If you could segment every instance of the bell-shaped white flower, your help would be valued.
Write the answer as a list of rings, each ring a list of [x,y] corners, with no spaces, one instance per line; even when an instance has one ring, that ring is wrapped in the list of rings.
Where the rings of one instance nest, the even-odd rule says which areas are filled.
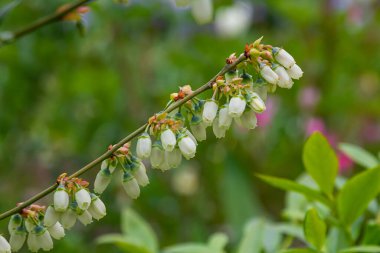
[[[34,222],[29,218],[26,218],[24,223],[25,225],[25,227],[28,233],[32,233],[30,232],[34,231],[34,229],[36,226]]]
[[[180,150],[184,157],[188,160],[194,157],[196,152],[196,145],[189,136],[185,135],[179,140],[179,141],[178,145]]]
[[[2,236],[0,234],[0,252],[3,253],[11,253],[11,247],[7,240]]]
[[[65,236],[65,232],[63,226],[58,222],[57,221],[54,225],[48,228],[47,228],[51,236],[52,237],[57,240],[59,240]]]
[[[167,151],[172,151],[174,148],[176,144],[176,137],[172,130],[168,129],[165,129],[161,134],[161,138],[162,147]]]
[[[185,130],[185,134],[191,138],[196,145],[198,145],[198,143],[196,139],[192,133],[187,129]]]
[[[260,74],[264,80],[271,84],[277,84],[277,83],[279,79],[278,75],[268,66],[266,65],[264,65],[261,67]]]
[[[57,212],[65,212],[69,205],[69,196],[64,187],[65,186],[59,186],[56,190],[54,194],[54,207]]]
[[[219,121],[218,121],[220,129],[221,128],[226,128],[224,129],[228,130],[232,122],[232,118],[229,114],[228,110],[228,106],[224,105],[224,107],[223,105],[219,111]]]
[[[240,117],[244,111],[246,106],[246,102],[244,98],[241,96],[235,96],[230,100],[228,108],[228,113],[232,118]]]
[[[28,234],[27,243],[28,247],[31,252],[37,252],[41,247],[41,246],[37,240],[37,235],[33,232],[34,233],[30,233]]]
[[[14,214],[16,215],[12,215],[8,224],[8,228],[9,234],[12,234],[22,223],[23,218],[22,217],[20,214]]]
[[[218,105],[215,100],[212,99],[205,102],[202,115],[202,119],[204,123],[208,126],[211,126],[216,116],[218,109]]]
[[[61,215],[60,223],[61,223],[64,229],[69,229],[75,225],[77,217],[77,215],[70,207],[68,210]]]
[[[277,48],[273,48],[274,56],[276,61],[286,68],[288,68],[292,67],[295,63],[295,61],[293,57],[287,52],[283,49]]]
[[[303,73],[302,69],[296,64],[294,64],[294,65],[290,67],[290,68],[286,70],[290,77],[294,79],[298,79],[297,80],[302,77]]]
[[[111,174],[113,173],[117,165],[117,159],[113,158],[109,158],[105,160],[104,159],[102,163],[101,164],[101,169],[99,170],[106,170]]]
[[[197,140],[197,141],[201,141],[205,140],[207,136],[206,133],[206,127],[201,123],[203,122],[197,122],[199,123],[191,124],[190,123],[190,128],[194,136]]]
[[[92,216],[86,209],[82,214],[78,215],[78,219],[82,224],[86,226],[91,223],[92,223]]]
[[[50,234],[46,228],[43,228],[43,230],[41,232],[37,233],[36,238],[37,244],[45,251],[50,251],[53,247],[53,242],[51,237]]]
[[[245,111],[241,117],[240,120],[242,126],[249,129],[253,129],[256,128],[257,124],[257,118],[255,114],[252,110],[247,110],[249,111]]]
[[[91,203],[91,197],[89,193],[86,189],[83,188],[81,189],[75,193],[75,199],[77,203],[79,209],[80,208],[82,210],[87,210]]]
[[[150,157],[152,146],[152,142],[150,137],[148,133],[143,133],[138,139],[136,147],[136,152],[137,156],[141,159],[145,159]]]
[[[253,93],[253,96],[250,104],[252,108],[255,112],[260,113],[266,110],[266,106],[263,100],[255,93]]]
[[[122,184],[124,189],[129,197],[133,199],[137,199],[139,197],[140,193],[140,188],[136,179],[134,178],[130,178],[127,180],[123,180],[123,182]]]
[[[59,219],[60,218],[60,214],[56,212],[53,206],[48,206],[48,207],[45,212],[44,220],[44,224],[46,227],[50,227],[54,225]]]
[[[164,158],[164,161],[157,169],[161,170],[163,172],[169,170],[171,168],[166,160]]]
[[[89,209],[88,210],[94,219],[99,220],[105,216],[106,214],[106,207],[102,201],[99,197],[93,195],[92,202]]]
[[[12,233],[11,232],[9,243],[11,247],[12,252],[16,252],[20,250],[25,242],[27,234],[25,230],[21,229],[17,229],[17,230]],[[2,251],[0,250],[0,252],[4,252]]]
[[[226,130],[228,130],[224,127],[220,127],[219,124],[219,119],[218,117],[220,116],[217,116],[217,117],[213,123],[213,130],[214,134],[218,139],[220,138],[224,138],[225,136]]]
[[[150,161],[153,168],[158,168],[164,161],[164,151],[162,148],[161,144],[156,142],[153,146],[150,158]]]
[[[135,170],[133,175],[137,181],[139,185],[144,187],[145,186],[149,184],[149,179],[146,172],[146,168],[144,164],[141,162],[140,162],[137,169]]]
[[[112,178],[111,173],[108,168],[104,168],[106,169],[101,169],[97,174],[94,183],[94,192],[100,194],[102,194],[107,187],[110,183]]]
[[[274,71],[279,76],[279,80],[277,84],[279,87],[284,88],[291,88],[293,83],[292,80],[288,74],[284,67],[280,66],[277,66]]]
[[[177,168],[180,164],[182,160],[182,156],[181,152],[179,148],[175,148],[173,151],[169,152],[165,152],[165,159],[167,163],[170,168]]]

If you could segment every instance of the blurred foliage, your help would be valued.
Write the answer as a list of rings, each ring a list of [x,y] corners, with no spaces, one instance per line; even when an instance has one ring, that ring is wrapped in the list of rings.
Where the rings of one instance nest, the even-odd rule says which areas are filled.
[[[146,121],[147,117],[163,108],[169,96],[179,85],[190,84],[196,87],[206,82],[223,66],[225,58],[232,52],[241,52],[245,44],[263,35],[265,43],[282,46],[296,58],[306,75],[290,90],[281,90],[270,100],[274,109],[259,124],[259,128],[251,132],[235,127],[226,138],[217,142],[210,131],[207,143],[200,144],[196,159],[185,163],[175,171],[164,173],[150,170],[151,184],[143,190],[141,197],[132,203],[116,185],[111,186],[103,197],[108,207],[108,217],[89,227],[75,229],[54,248],[54,252],[86,252],[97,249],[92,241],[97,235],[119,231],[120,209],[129,204],[146,218],[157,234],[162,247],[183,241],[205,241],[212,232],[221,231],[227,232],[234,243],[241,236],[241,227],[250,217],[263,214],[278,220],[283,203],[283,193],[261,183],[253,176],[257,172],[294,179],[302,171],[301,150],[304,140],[315,122],[319,122],[331,142],[336,143],[341,141],[358,144],[373,152],[380,149],[380,61],[380,28],[379,0],[352,1],[342,0],[279,1],[269,0],[245,1],[251,12],[248,29],[237,36],[222,36],[213,23],[197,25],[188,7],[177,8],[170,0],[134,0],[124,5],[108,0],[99,0],[91,3],[91,11],[84,17],[87,33],[81,37],[73,23],[63,22],[45,27],[7,46],[0,48],[0,192],[8,194],[0,203],[0,210],[4,210],[51,184],[60,173],[74,171],[106,150],[108,145],[117,141]],[[12,31],[54,11],[67,1],[24,0],[7,13],[0,26],[1,31]],[[177,191],[178,180],[189,180],[188,175],[181,176],[181,170],[190,172],[196,190]],[[214,0],[214,16],[218,16],[218,9],[229,7],[239,1],[225,0]],[[341,172],[347,176],[356,171],[352,168]],[[91,180],[95,174],[94,170],[85,176]],[[10,1],[1,0],[0,7],[6,6]]]

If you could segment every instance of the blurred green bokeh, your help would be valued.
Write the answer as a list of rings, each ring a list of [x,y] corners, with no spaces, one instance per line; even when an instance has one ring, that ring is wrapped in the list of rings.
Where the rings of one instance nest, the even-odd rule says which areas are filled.
[[[108,0],[98,0],[91,4],[91,11],[85,15],[86,36],[80,36],[72,22],[62,22],[45,27],[11,44],[0,49],[0,189],[1,195],[0,210],[4,211],[48,186],[63,172],[73,172],[105,151],[108,145],[117,141],[145,122],[148,117],[165,106],[171,92],[175,92],[179,86],[190,84],[195,88],[209,80],[224,64],[225,58],[233,52],[241,53],[245,45],[264,35],[264,43],[283,47],[292,54],[304,71],[304,77],[290,90],[280,90],[270,97],[271,108],[257,129],[249,132],[235,126],[224,139],[217,141],[209,129],[207,141],[199,145],[196,159],[184,162],[180,168],[164,173],[154,170],[149,171],[151,184],[142,190],[142,196],[136,201],[130,201],[115,181],[102,197],[108,208],[108,217],[87,227],[78,226],[54,247],[54,252],[73,252],[104,251],[103,247],[96,247],[93,241],[99,235],[120,230],[120,209],[129,204],[153,225],[162,246],[189,240],[205,240],[214,231],[225,231],[231,236],[232,242],[238,238],[243,224],[251,217],[262,215],[276,219],[280,218],[284,194],[258,181],[255,172],[294,178],[302,171],[301,154],[303,142],[312,128],[321,128],[333,144],[342,141],[358,144],[373,152],[380,151],[380,2],[376,0],[351,1],[345,0],[324,0],[250,1],[214,0],[215,19],[211,23],[200,25],[196,23],[188,7],[177,8],[170,0],[134,0],[124,6]],[[55,10],[67,1],[25,0],[6,16],[0,27],[0,31],[15,30]],[[223,20],[229,20],[222,11],[244,3],[247,11],[244,27],[235,32]],[[84,176],[92,181],[95,169]],[[345,168],[342,173],[351,174],[355,168]],[[48,197],[41,202],[47,204],[52,199]],[[7,231],[3,220],[1,232]],[[0,8],[10,1],[2,0]],[[178,187],[187,183],[187,190]]]

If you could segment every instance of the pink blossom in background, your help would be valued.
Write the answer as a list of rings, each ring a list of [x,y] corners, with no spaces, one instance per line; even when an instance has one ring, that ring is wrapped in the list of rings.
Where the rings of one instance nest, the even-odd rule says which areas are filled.
[[[305,126],[305,131],[307,136],[311,135],[313,132],[318,131],[326,135],[327,133],[324,121],[320,118],[314,118],[314,117],[307,120]]]
[[[320,99],[320,90],[313,86],[306,86],[302,88],[301,88],[299,93],[298,96],[298,102],[301,108],[310,109],[314,108],[318,103]]]
[[[376,143],[380,141],[380,124],[372,120],[368,120],[364,122],[364,126],[361,127],[360,137],[366,142],[372,143]]]
[[[339,166],[339,172],[342,173],[343,173],[350,170],[353,166],[354,163],[353,162],[351,158],[349,157],[344,153],[340,151],[338,151],[337,156],[338,156]]]
[[[259,114],[256,114],[257,120],[258,121],[257,123],[258,127],[265,127],[270,124],[276,112],[276,101],[275,101],[272,99],[268,98],[265,104],[266,104],[266,109],[263,113]]]

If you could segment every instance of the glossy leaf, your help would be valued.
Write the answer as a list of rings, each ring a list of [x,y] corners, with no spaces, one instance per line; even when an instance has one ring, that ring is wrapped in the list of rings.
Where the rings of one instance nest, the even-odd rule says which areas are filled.
[[[318,251],[312,249],[306,248],[293,248],[295,249],[290,249],[281,251],[280,253],[318,253]]]
[[[129,238],[122,236],[124,235],[116,234],[108,234],[97,238],[96,243],[99,244],[110,244],[114,245],[118,247],[125,252],[130,253],[153,253],[148,248],[143,245],[138,241],[134,241],[132,238],[128,239]]]
[[[199,243],[184,243],[186,244],[181,244],[172,246],[167,248],[163,250],[163,253],[220,253],[207,245]]]
[[[305,216],[304,225],[304,231],[305,237],[308,242],[319,250],[323,247],[325,242],[326,236],[326,225],[324,221],[320,218],[318,213],[316,209],[312,209],[308,210]]]
[[[265,224],[263,219],[253,219],[253,220],[246,224],[243,235],[238,247],[237,253],[260,253],[262,249],[263,245],[263,234],[264,226]]]
[[[360,246],[348,248],[343,250],[339,251],[339,253],[359,253],[357,252],[364,253],[379,253],[380,251],[380,246],[373,245],[366,245],[364,246]]]
[[[358,146],[346,143],[342,143],[340,144],[339,145],[339,149],[342,151],[353,160],[360,165],[366,168],[372,168],[377,166],[380,162],[376,157],[367,151],[362,148]]]
[[[338,170],[338,161],[334,151],[329,144],[326,138],[319,132],[314,132],[307,141],[304,147],[303,154],[303,159],[304,165],[307,171],[310,175],[315,181],[323,192],[330,196],[331,196],[334,188],[335,180]]]

